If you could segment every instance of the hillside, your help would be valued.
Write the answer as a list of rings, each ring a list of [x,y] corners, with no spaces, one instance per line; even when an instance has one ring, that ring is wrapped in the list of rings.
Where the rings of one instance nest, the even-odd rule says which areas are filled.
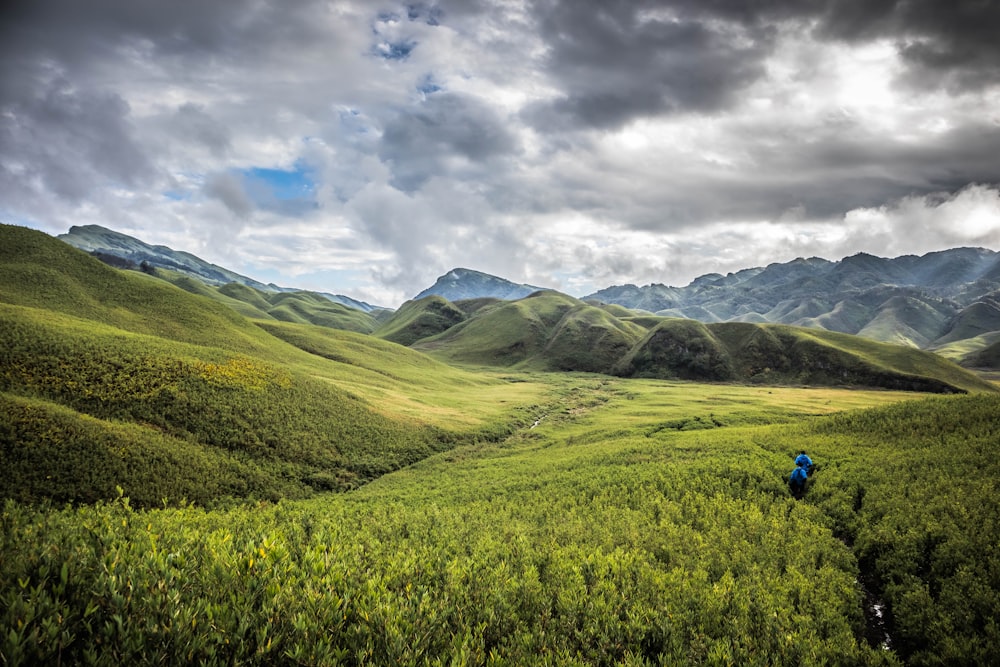
[[[642,326],[616,318],[606,311],[557,292],[543,291],[517,301],[506,302],[478,311],[467,319],[440,334],[422,339],[414,347],[451,362],[492,366],[513,366],[546,370],[570,370],[605,373],[610,370],[614,362],[638,340],[644,332]]]
[[[265,284],[206,261],[190,253],[176,250],[160,245],[151,245],[135,238],[97,225],[72,226],[66,234],[58,236],[60,240],[89,253],[106,262],[121,268],[141,269],[147,271],[158,269],[179,273],[209,285],[221,286],[233,283],[250,287],[261,292],[300,292],[296,289],[280,287],[272,284]],[[322,293],[322,296],[336,303],[364,312],[370,312],[379,308],[343,295]]]
[[[422,339],[442,332],[467,318],[465,312],[444,298],[432,295],[407,302],[403,305],[375,330],[374,335],[380,338],[408,346]]]
[[[734,322],[706,324],[693,320],[653,317],[634,317],[630,312],[598,307],[550,290],[515,301],[500,302],[465,315],[461,309],[436,296],[409,303],[399,310],[400,322],[424,322],[397,336],[397,342],[408,341],[413,347],[450,363],[556,371],[583,371],[635,377],[775,384],[798,384],[862,386],[937,392],[994,391],[993,386],[937,355],[906,346],[883,344],[856,336],[827,331],[779,325]],[[440,317],[441,312],[451,313],[451,318]]]
[[[934,354],[898,345],[885,344],[850,335],[783,325],[763,325],[743,323],[705,324],[689,320],[665,320],[651,330],[614,368],[616,374],[628,377],[647,377],[747,382],[766,384],[798,384],[820,386],[858,386],[941,393],[994,391],[993,387],[973,374]]]
[[[5,471],[0,497],[85,502],[112,497],[119,485],[140,505],[158,505],[162,500],[210,503],[226,498],[305,497],[318,490],[347,489],[471,437],[495,437],[520,419],[518,406],[536,403],[540,389],[526,382],[512,388],[502,380],[452,369],[415,352],[355,334],[291,323],[256,324],[214,299],[195,295],[142,273],[115,269],[43,233],[6,225],[0,227],[0,465]]]
[[[812,257],[746,269],[726,275],[706,273],[682,288],[659,284],[611,286],[581,298],[584,302],[601,307],[614,306],[659,316],[692,319],[707,323],[734,322],[788,324],[858,335],[871,339],[931,350],[1000,330],[995,292],[1000,291],[1000,253],[980,248],[957,248],[923,255],[884,258],[862,253],[836,261]],[[408,344],[426,335],[417,322],[417,336],[404,332],[407,323],[381,328],[393,312],[342,295],[310,292],[263,284],[187,253],[152,245],[96,225],[73,227],[60,238],[116,267],[145,270],[193,292],[212,296],[249,317],[308,323],[366,333],[382,330],[376,335]],[[465,268],[456,268],[439,277],[432,286],[419,292],[412,302],[436,295],[455,304],[461,301],[521,299],[541,289]],[[233,302],[214,292],[204,292],[202,284],[213,288],[248,287],[262,294],[296,293],[292,300],[261,306],[258,299],[244,292]],[[314,301],[316,296],[372,316],[367,318]]]

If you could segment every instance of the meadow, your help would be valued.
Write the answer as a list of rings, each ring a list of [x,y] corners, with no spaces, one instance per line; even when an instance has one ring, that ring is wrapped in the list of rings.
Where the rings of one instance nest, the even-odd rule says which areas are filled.
[[[194,506],[136,510],[125,497],[78,507],[27,506],[8,501],[2,512],[0,653],[7,664],[762,664],[987,664],[998,658],[1000,594],[995,460],[997,397],[986,395],[927,399],[913,394],[830,389],[749,387],[553,374],[523,376],[527,383],[548,383],[555,401],[536,420],[502,441],[462,444],[349,492],[210,510]],[[800,447],[819,463],[804,500],[792,500],[784,480]],[[877,602],[884,610],[881,622],[871,611]]]
[[[461,304],[484,317],[516,312],[525,317],[462,321],[462,347],[417,351],[378,336],[317,326],[310,320],[334,310],[296,307],[301,318],[249,310],[145,274],[114,269],[37,231],[0,227],[0,665],[97,665],[880,665],[997,664],[1000,660],[1000,569],[996,449],[1000,395],[993,385],[937,357],[826,334],[817,349],[809,332],[729,326],[709,329],[682,362],[710,362],[719,350],[739,350],[726,364],[771,363],[775,340],[791,335],[793,348],[839,372],[856,368],[926,387],[941,379],[956,396],[839,387],[775,386],[557,372],[510,343],[522,320],[547,333],[546,360],[586,342],[642,333],[563,297],[544,293],[514,307],[485,302]],[[469,313],[432,300],[386,325],[387,339],[422,335]],[[818,464],[803,500],[792,499],[785,481],[801,448]],[[686,323],[633,321],[652,340],[671,342]],[[453,351],[477,349],[490,338],[515,356],[454,358]],[[671,344],[648,347],[651,358],[683,348]],[[851,365],[826,364],[840,355]]]

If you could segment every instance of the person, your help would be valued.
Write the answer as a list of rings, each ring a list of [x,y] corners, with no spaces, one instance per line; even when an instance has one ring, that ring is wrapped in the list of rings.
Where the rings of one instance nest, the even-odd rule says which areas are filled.
[[[804,495],[806,483],[808,476],[806,467],[797,465],[789,477],[789,486],[792,494],[795,499],[801,499]]]
[[[795,459],[796,466],[805,468],[808,477],[812,474],[814,466],[813,462],[803,449],[801,450]]]

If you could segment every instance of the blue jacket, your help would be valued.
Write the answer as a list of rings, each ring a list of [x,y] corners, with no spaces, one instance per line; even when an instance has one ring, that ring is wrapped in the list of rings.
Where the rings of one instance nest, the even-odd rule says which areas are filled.
[[[789,478],[790,482],[794,484],[804,484],[807,479],[807,473],[804,467],[799,466],[794,469]]]
[[[808,468],[812,467],[813,463],[809,456],[803,453],[798,455],[795,460],[795,464],[800,467]]]

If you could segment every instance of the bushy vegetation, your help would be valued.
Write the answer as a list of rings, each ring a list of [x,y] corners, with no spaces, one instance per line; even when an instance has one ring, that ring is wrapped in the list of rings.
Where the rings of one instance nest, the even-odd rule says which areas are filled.
[[[192,295],[149,276],[114,269],[40,232],[0,226],[5,243],[0,246],[0,465],[8,473],[0,482],[0,497],[78,502],[109,498],[120,485],[138,506],[156,506],[164,500],[214,503],[226,498],[298,498],[318,491],[349,488],[463,441],[503,437],[513,425],[530,419],[529,411],[545,390],[528,382],[511,389],[505,380],[455,371],[407,349],[355,334],[311,327],[317,334],[293,335],[296,325],[274,322],[257,325],[216,301]]]
[[[519,339],[520,370],[464,371],[379,338],[292,322],[249,321],[215,300],[185,292],[154,278],[112,270],[79,252],[46,244],[43,234],[15,232],[0,251],[0,536],[0,664],[340,664],[647,665],[994,664],[1000,661],[1000,535],[995,448],[1000,397],[933,358],[857,339],[778,327],[614,321],[612,314],[553,293],[540,293],[515,303],[464,303],[459,327],[495,355]],[[561,354],[583,339],[600,355],[622,336],[645,340],[650,354],[675,354],[674,362],[760,376],[812,359],[811,374],[843,372],[837,359],[851,358],[856,369],[983,390],[979,395],[926,399],[911,393],[627,379],[585,374],[525,372],[534,353]],[[819,465],[802,501],[792,499],[786,484],[794,453],[805,448]],[[544,338],[516,339],[527,320]]]
[[[987,396],[907,402],[873,410],[806,418],[853,404],[898,401],[906,395],[804,390],[773,390],[634,381],[601,381],[583,377],[560,385],[565,409],[544,415],[538,426],[502,443],[454,448],[347,494],[216,511],[188,508],[136,511],[126,499],[73,509],[31,508],[9,502],[3,509],[0,549],[4,657],[10,664],[50,663],[431,664],[990,664],[1000,656],[996,503],[993,487],[997,464],[985,457],[1000,400]],[[820,466],[803,501],[792,500],[784,482],[794,453],[804,446]],[[866,641],[866,586],[889,610],[889,646]],[[713,429],[689,431],[655,427],[694,413],[719,422]]]
[[[995,452],[1000,430],[997,421],[1000,403],[995,397],[978,396],[957,400],[939,399],[904,403],[877,411],[846,413],[789,433],[792,439],[800,432],[821,458],[829,461],[813,490],[812,500],[834,520],[834,529],[852,544],[863,571],[884,597],[888,610],[894,648],[913,664],[994,664],[1000,657],[1000,500],[996,493],[996,479],[1000,471]]]
[[[301,496],[310,488],[345,488],[423,457],[451,443],[430,427],[392,421],[337,387],[256,358],[134,334],[71,317],[0,305],[0,390],[4,395],[6,430],[0,452],[5,469],[20,473],[3,478],[3,496],[34,500],[49,496],[62,500],[92,500],[109,497],[118,483],[148,506],[168,497],[179,500],[203,483],[205,490],[220,486],[231,489],[236,496]],[[76,469],[94,480],[77,494],[51,494],[50,479],[72,475]],[[78,451],[83,461],[75,462],[58,455],[64,449]],[[150,486],[148,480],[162,471],[166,482]],[[187,476],[177,466],[181,462],[195,473]],[[159,496],[148,497],[156,489],[167,491]],[[193,498],[203,500],[206,493],[198,491]]]

